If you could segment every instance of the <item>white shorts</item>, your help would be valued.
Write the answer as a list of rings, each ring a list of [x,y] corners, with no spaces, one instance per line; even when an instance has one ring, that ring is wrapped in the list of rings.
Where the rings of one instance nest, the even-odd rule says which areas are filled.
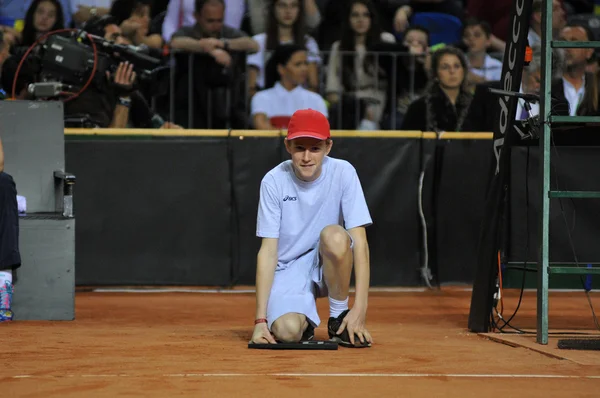
[[[283,315],[289,313],[299,313],[305,315],[310,323],[315,327],[319,326],[320,322],[316,306],[316,299],[320,297],[327,297],[328,291],[323,277],[322,260],[319,251],[319,241],[315,246],[309,251],[285,266],[276,268],[267,308],[268,326],[270,330],[273,322]],[[350,248],[353,249],[354,243],[352,238],[348,232],[351,244]]]

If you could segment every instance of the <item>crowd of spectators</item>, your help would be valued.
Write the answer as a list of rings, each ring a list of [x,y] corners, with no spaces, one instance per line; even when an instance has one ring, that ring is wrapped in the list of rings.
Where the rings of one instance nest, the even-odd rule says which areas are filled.
[[[370,130],[387,129],[442,131],[489,131],[493,127],[484,107],[494,107],[484,87],[499,86],[509,16],[515,0],[263,0],[0,0],[0,79],[3,98],[31,99],[30,84],[39,81],[40,64],[21,57],[28,49],[30,58],[41,52],[50,32],[63,30],[63,36],[79,30],[160,60],[162,73],[143,73],[127,60],[117,62],[114,67],[96,79],[65,104],[65,120],[67,126],[161,128],[229,128],[284,129],[294,110],[311,107],[327,115],[333,128]],[[566,106],[554,108],[566,114],[597,115],[599,98],[599,63],[594,49],[554,50],[553,55],[553,98]],[[553,0],[553,38],[574,41],[599,40],[593,27],[599,25],[592,0]],[[533,0],[528,40],[535,57],[523,71],[521,92],[539,93],[541,60],[540,53],[542,0]],[[527,117],[519,103],[517,120]]]

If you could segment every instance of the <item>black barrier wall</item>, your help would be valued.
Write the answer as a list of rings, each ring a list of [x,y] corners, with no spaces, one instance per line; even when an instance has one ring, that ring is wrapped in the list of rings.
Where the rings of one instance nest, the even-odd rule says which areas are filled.
[[[260,182],[266,172],[288,157],[281,137],[225,137],[200,138],[84,139],[69,136],[66,145],[67,169],[77,175],[75,206],[77,220],[76,237],[77,285],[250,285],[254,283],[256,255],[261,241],[254,236]],[[335,137],[331,156],[349,160],[357,169],[374,222],[367,232],[371,248],[372,286],[423,286],[419,269],[427,260],[437,283],[472,283],[476,266],[476,251],[483,214],[488,171],[491,163],[490,139],[453,139],[383,138],[378,136],[371,138]],[[538,201],[537,149],[530,149],[529,173],[525,175],[527,148],[516,148],[511,172],[511,219],[509,255],[511,261],[523,260],[527,238],[526,212],[529,217],[529,258],[535,260]],[[597,241],[600,216],[598,200],[563,201],[562,206],[581,262],[599,258]],[[560,148],[556,162],[558,182],[560,189],[598,189],[595,165],[600,154],[597,148]],[[573,261],[573,254],[558,201],[552,200],[551,261]],[[526,207],[525,182],[529,185],[529,208]],[[421,213],[427,222],[426,246]]]
[[[288,156],[281,137],[226,137],[212,139],[84,140],[70,139],[66,145],[67,167],[79,178],[75,200],[77,219],[77,285],[135,285],[144,284],[215,285],[254,284],[255,262],[260,242],[255,233],[259,186],[264,174]],[[418,285],[421,258],[417,190],[422,152],[420,139],[384,139],[336,138],[331,156],[346,159],[355,165],[375,224],[366,230],[370,243],[373,285]]]
[[[69,141],[66,145],[66,165],[77,177],[74,205],[76,209],[76,282],[80,285],[143,285],[147,284],[200,285],[228,285],[231,279],[231,211],[227,141],[214,139],[179,141]]]

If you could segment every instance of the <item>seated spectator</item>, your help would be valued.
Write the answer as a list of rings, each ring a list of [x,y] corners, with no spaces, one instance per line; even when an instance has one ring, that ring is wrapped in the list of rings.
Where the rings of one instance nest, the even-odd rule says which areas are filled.
[[[20,32],[22,31],[26,13],[34,0],[13,0],[9,1],[5,0],[0,2],[0,30],[9,29],[16,32],[20,41]],[[70,0],[59,0],[62,7],[65,27],[71,27],[72,19],[71,5]]]
[[[433,78],[428,88],[422,97],[410,104],[402,124],[402,130],[416,130],[434,132],[446,132],[461,131],[464,122],[471,102],[472,96],[466,89],[468,65],[466,58],[461,51],[453,47],[448,46],[434,52],[431,59],[431,69]]]
[[[490,56],[487,52],[491,44],[491,27],[487,22],[473,18],[469,18],[464,22],[462,35],[463,41],[467,48],[467,56],[469,64],[469,70],[467,78],[470,89],[474,89],[474,85],[486,81],[494,81],[499,80],[502,72],[502,62]]]
[[[101,17],[109,14],[111,6],[113,0],[70,0],[71,4],[71,9],[73,13],[73,20],[76,27],[79,27],[93,17]]]
[[[151,0],[115,0],[110,10],[110,15],[114,17],[122,32],[122,35],[130,41],[134,46],[145,45],[154,48],[160,48],[164,45],[160,34],[149,34],[149,30],[151,9]]]
[[[34,0],[27,12],[22,33],[21,46],[28,47],[32,45],[41,37],[49,32],[65,28],[62,7],[58,0]]]
[[[228,128],[232,126],[245,127],[248,114],[245,88],[245,66],[246,54],[258,51],[258,44],[243,32],[224,24],[225,4],[223,0],[197,0],[195,17],[197,23],[193,26],[183,27],[172,36],[171,48],[199,54],[180,53],[176,55],[175,108],[175,121],[187,128]],[[194,108],[190,114],[189,109],[190,102]],[[189,67],[189,61],[193,62],[193,67]],[[193,84],[188,84],[191,77]]]
[[[254,52],[258,50],[258,44],[243,32],[228,26],[223,23],[224,18],[225,4],[223,0],[197,0],[195,13],[196,25],[183,27],[173,34],[170,44],[171,48],[193,52],[201,52],[211,55],[218,64],[228,67],[231,63],[231,57],[228,51]]]
[[[352,0],[348,9],[346,21],[343,28],[341,40],[334,43],[332,47],[328,65],[326,88],[327,99],[331,105],[338,104],[342,93],[356,98],[365,99],[371,104],[366,111],[366,119],[361,122],[361,129],[375,130],[379,128],[379,124],[386,102],[386,92],[387,80],[376,59],[377,55],[367,53],[372,49],[372,45],[380,41],[395,42],[393,34],[382,32],[377,20],[376,11],[373,4],[370,0]],[[346,114],[346,110],[341,111]]]
[[[564,65],[563,74],[560,79],[553,81],[551,91],[554,98],[567,101],[569,105],[569,116],[596,116],[600,114],[600,98],[599,94],[598,83],[595,76],[590,73],[586,73],[588,62],[593,56],[594,48],[569,48],[564,50]],[[593,33],[589,27],[577,24],[568,24],[559,33],[560,40],[578,42],[595,40]]]
[[[312,37],[306,34],[304,0],[275,0],[269,5],[267,21],[267,32],[252,36],[259,46],[259,51],[247,57],[248,72],[248,92],[251,97],[258,90],[265,89],[265,66],[269,60],[270,55],[277,45],[294,43],[304,46],[308,51],[308,61],[309,65],[308,76],[308,89],[315,92],[319,91],[318,65],[321,61],[318,45]]]
[[[198,0],[171,0],[168,5],[162,26],[162,36],[166,43],[171,40],[174,33],[183,27],[188,26],[192,26],[196,23],[195,12],[196,9],[203,8],[198,4]],[[225,8],[225,13],[222,22],[225,25],[235,29],[241,29],[242,22],[246,9],[245,0],[224,0]]]
[[[306,90],[303,86],[306,81],[308,73],[308,57],[306,49],[298,44],[284,44],[276,48],[267,66],[267,83],[270,88],[260,91],[251,100],[251,112],[254,128],[262,130],[287,129],[289,121],[294,112],[300,109],[312,108],[328,116],[328,112],[323,98],[316,93]]]

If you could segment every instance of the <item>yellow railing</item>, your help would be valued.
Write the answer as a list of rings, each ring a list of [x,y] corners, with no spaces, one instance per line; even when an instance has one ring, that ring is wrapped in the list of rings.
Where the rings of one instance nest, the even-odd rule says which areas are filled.
[[[112,129],[110,128],[102,129],[67,128],[64,135],[97,136],[146,136],[169,137],[279,137],[285,137],[285,131],[234,130],[205,130],[183,129]],[[437,134],[433,132],[409,131],[373,131],[335,130],[331,132],[333,138],[339,137],[348,138],[391,138],[448,139],[489,140],[493,138],[493,133],[487,132],[478,132],[458,133],[454,132],[442,133]]]

